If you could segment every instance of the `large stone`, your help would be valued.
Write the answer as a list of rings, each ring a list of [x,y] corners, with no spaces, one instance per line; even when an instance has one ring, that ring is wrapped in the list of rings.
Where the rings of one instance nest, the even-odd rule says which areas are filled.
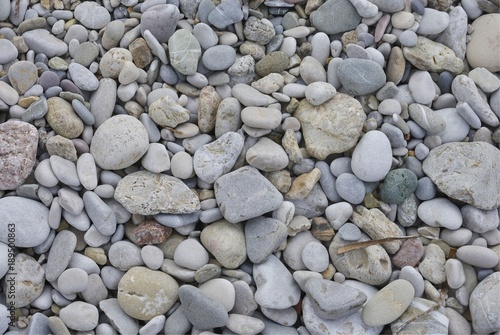
[[[392,151],[390,142],[386,135],[382,132],[377,130],[372,130],[363,135],[353,152],[351,162],[351,168],[354,174],[361,180],[367,182],[375,182],[385,178],[392,165]]]
[[[356,9],[349,0],[331,0],[327,1],[312,13],[311,18],[312,25],[318,30],[327,34],[336,34],[354,29],[361,22],[361,18]]]
[[[301,101],[294,114],[301,124],[307,152],[312,156],[323,161],[329,155],[336,153],[342,153],[354,147],[361,133],[362,127],[366,117],[361,105],[357,100],[345,94],[339,93],[331,99],[319,106],[313,106],[305,99]]]
[[[173,68],[185,75],[195,75],[198,66],[198,62],[201,56],[201,47],[197,39],[194,37],[192,33],[184,29],[179,29],[169,39],[169,49],[170,61]]]
[[[345,89],[355,95],[364,95],[375,92],[383,86],[386,82],[386,76],[381,66],[377,63],[371,60],[363,59],[350,58],[343,61],[338,68],[337,72],[340,82]]]
[[[282,194],[256,169],[250,166],[246,166],[229,173],[217,179],[214,185],[215,197],[218,205],[225,219],[230,222],[234,223],[243,221],[254,218],[279,208],[283,200]]]
[[[200,203],[196,194],[192,191],[180,180],[174,177],[162,174],[157,174],[147,171],[139,171],[126,176],[120,180],[115,191],[114,198],[124,206],[129,212],[134,214],[153,215],[161,213],[182,214],[192,213],[200,209]]]
[[[395,333],[402,335],[423,334],[448,334],[448,327],[449,321],[444,313],[444,309],[442,307],[428,313],[428,311],[437,307],[437,304],[433,301],[415,297],[406,310],[398,319],[391,323],[391,330]],[[410,322],[416,319],[414,318],[418,318],[418,322]]]
[[[498,55],[500,52],[500,31],[498,28],[500,25],[500,14],[496,13],[479,16],[472,24],[473,31],[469,38],[471,38],[467,46],[466,56],[468,61],[472,68],[483,67],[492,72],[500,71],[500,59]]]
[[[500,174],[491,172],[500,170],[500,150],[485,142],[460,143],[455,142],[445,144],[433,149],[424,161],[422,166],[423,170],[437,186],[439,190],[452,198],[462,201],[481,209],[486,210],[494,209],[500,206]]]
[[[169,275],[161,271],[156,271],[143,267],[133,267],[121,278],[118,284],[118,292],[117,296],[120,306],[127,314],[136,319],[147,321],[156,316],[165,314],[174,304],[177,300],[179,287],[176,281]]]
[[[141,34],[144,35],[145,30],[149,30],[154,37],[161,43],[167,42],[174,32],[178,22],[181,17],[180,12],[178,7],[172,4],[163,4],[161,5],[153,6],[147,9],[141,16]]]
[[[6,294],[6,304],[11,305],[15,308],[20,308],[28,305],[41,295],[45,284],[45,272],[39,263],[33,258],[23,253],[20,253],[16,255],[8,275],[3,283],[3,290]]]
[[[435,72],[449,71],[457,75],[461,73],[464,67],[464,64],[462,60],[456,56],[453,50],[440,43],[438,43],[424,37],[420,36],[415,46],[411,47],[404,47],[403,50],[404,57],[413,65],[417,68],[421,70]]]
[[[500,329],[500,320],[497,315],[500,315],[500,301],[498,297],[498,293],[500,288],[500,272],[495,272],[479,283],[471,294],[469,302],[473,328],[478,333],[489,333],[498,332]]]
[[[23,184],[33,169],[36,159],[36,155],[38,143],[38,133],[36,128],[32,125],[28,123],[19,121],[11,121],[0,124],[0,190],[12,190]]]
[[[116,115],[105,121],[101,125],[96,131],[91,141],[90,152],[93,156],[97,165],[104,169],[116,170],[128,167],[136,162],[147,152],[149,145],[149,139],[147,131],[141,122],[135,118],[128,115]]]

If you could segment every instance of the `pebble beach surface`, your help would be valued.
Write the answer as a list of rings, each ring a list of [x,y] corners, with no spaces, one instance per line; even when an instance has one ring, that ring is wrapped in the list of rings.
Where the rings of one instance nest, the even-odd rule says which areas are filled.
[[[500,119],[500,0],[64,0],[0,0],[0,334],[140,334],[337,335],[346,334],[500,334]]]

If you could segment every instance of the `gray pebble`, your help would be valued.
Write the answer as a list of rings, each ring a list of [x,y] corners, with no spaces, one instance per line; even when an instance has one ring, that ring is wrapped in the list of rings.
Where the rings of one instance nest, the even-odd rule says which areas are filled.
[[[365,187],[362,181],[353,174],[349,173],[343,173],[337,177],[335,184],[339,196],[350,203],[355,204],[359,204],[363,201],[365,194]]]
[[[46,275],[46,279],[49,281],[55,281],[61,274],[66,269],[70,262],[74,251],[76,247],[77,239],[76,235],[70,231],[64,230],[58,233],[55,238],[47,258],[47,264],[45,269]]]

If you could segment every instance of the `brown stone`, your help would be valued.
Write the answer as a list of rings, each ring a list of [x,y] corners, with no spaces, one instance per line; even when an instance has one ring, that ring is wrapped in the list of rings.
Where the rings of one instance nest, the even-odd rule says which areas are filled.
[[[320,217],[314,217],[312,218],[311,227],[311,232],[314,237],[321,241],[327,241],[325,242],[332,240],[335,235],[335,232],[332,226],[328,221],[326,218]]]
[[[145,40],[141,37],[136,39],[129,45],[129,49],[132,55],[133,61],[135,65],[139,68],[144,68],[150,64],[153,60],[153,56]]]
[[[142,223],[136,227],[133,231],[137,245],[158,244],[163,243],[172,233],[172,228],[164,226],[159,223],[154,219],[150,219]]]
[[[199,96],[198,113],[198,124],[200,131],[204,133],[208,133],[212,131],[215,127],[216,117],[218,107],[222,100],[221,96],[215,91],[214,87],[210,86],[205,86],[201,91]]]
[[[48,110],[46,117],[48,123],[57,134],[70,139],[76,138],[83,132],[84,126],[83,122],[77,115],[69,102],[59,97],[52,97],[47,100],[48,106]]]
[[[10,190],[15,189],[24,182],[31,172],[35,164],[38,141],[38,133],[36,128],[32,125],[28,123],[20,121],[9,121],[0,125],[0,190]]]
[[[393,265],[398,268],[403,268],[404,266],[408,266],[415,267],[419,262],[421,258],[424,254],[425,249],[420,239],[416,238],[412,239],[409,239],[403,242],[398,252],[392,257]]]

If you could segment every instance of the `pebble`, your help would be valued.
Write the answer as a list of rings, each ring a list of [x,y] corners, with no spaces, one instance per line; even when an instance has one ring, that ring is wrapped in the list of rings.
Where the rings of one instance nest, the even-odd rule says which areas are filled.
[[[85,126],[82,121],[74,111],[70,103],[63,99],[58,97],[53,97],[48,99],[47,98],[48,110],[46,117],[47,121],[49,124],[57,134],[67,138],[72,139],[79,137],[82,133]]]
[[[134,319],[124,312],[120,306],[117,298],[108,298],[110,299],[102,300],[99,304],[99,308],[102,310],[113,325],[113,327],[119,332],[125,332],[138,333],[139,329],[139,322],[135,319]]]
[[[282,146],[279,145],[273,141],[265,137],[263,137],[254,145],[247,150],[246,155],[246,161],[252,166],[260,170],[268,172],[277,171],[284,169],[289,163],[288,156]]]
[[[335,184],[336,190],[339,196],[343,199],[350,203],[355,204],[360,204],[363,200],[366,192],[365,187],[362,181],[353,174],[349,173],[343,173],[337,177]]]
[[[34,258],[23,253],[19,253],[14,258],[14,264],[11,271],[9,266],[9,272],[13,272],[9,276],[9,280],[13,280],[8,284],[12,283],[15,287],[16,291],[15,297],[11,294],[6,297],[6,304],[19,308],[24,307],[28,305],[40,296],[45,285],[44,270]]]
[[[378,181],[384,178],[390,170],[392,163],[392,152],[390,143],[387,137],[382,131],[373,130],[366,133],[359,142],[353,152],[351,163],[351,167],[354,174],[361,180],[367,182],[373,182]]]
[[[311,16],[312,25],[318,30],[327,34],[335,34],[351,30],[357,26],[361,20],[361,18],[356,9],[349,0],[340,0],[342,1],[327,2],[320,6]]]
[[[247,221],[245,225],[245,235],[246,251],[249,259],[252,263],[257,264],[264,262],[270,254],[274,252],[286,239],[287,235],[287,228],[284,223],[278,220],[264,217],[259,217]]]
[[[149,30],[152,34],[160,43],[164,43],[168,41],[170,37],[174,34],[176,26],[181,16],[178,7],[171,4],[158,4],[157,6],[153,6],[144,11],[141,17],[141,34],[144,35],[145,30]],[[164,25],[160,24],[163,21]]]
[[[354,95],[364,95],[375,92],[385,84],[386,80],[386,76],[382,68],[375,62],[371,60],[350,58],[343,61],[338,68],[337,73],[340,82],[345,89]]]
[[[404,314],[391,324],[391,330],[395,331],[401,329],[402,333],[418,333],[427,331],[431,332],[444,334],[448,332],[449,321],[445,314],[444,310],[440,308],[440,309],[431,312],[419,318],[419,322],[410,322],[416,315],[420,315],[432,308],[436,308],[436,303],[426,299],[418,298],[414,298],[407,309]]]
[[[156,271],[141,267],[132,267],[127,271],[118,284],[118,293],[117,297],[119,305],[123,311],[135,319],[148,321],[157,316],[166,313],[174,304],[177,300],[179,287],[176,281],[169,275],[160,271]]]
[[[397,279],[386,286],[367,301],[363,308],[362,313],[363,321],[370,326],[378,326],[388,324],[399,318],[406,310],[410,305],[415,295],[415,291],[411,283],[403,279]]]
[[[438,284],[442,283],[446,281],[445,264],[446,260],[444,251],[436,244],[429,244],[426,248],[424,259],[423,259],[418,268],[423,277],[434,284]]]
[[[419,36],[416,46],[403,48],[403,53],[405,58],[418,69],[426,71],[439,72],[445,70],[458,75],[463,69],[464,65],[462,60],[456,56],[453,50],[440,43],[435,42],[425,37]]]
[[[398,279],[403,279],[409,281],[413,286],[415,290],[415,297],[421,297],[424,293],[424,280],[422,276],[415,267],[411,266],[404,266],[403,268],[402,266]]]
[[[197,270],[204,265],[208,263],[209,257],[208,253],[198,241],[194,239],[188,239],[183,241],[179,244],[175,250],[174,257],[174,261],[177,265],[193,270]]]
[[[410,170],[402,168],[404,169],[395,169],[390,171],[386,176],[383,184],[380,190],[380,199],[389,204],[400,204],[410,196],[416,190],[417,186],[417,178],[415,174]]]
[[[310,242],[306,244],[302,250],[302,260],[304,264],[309,270],[318,272],[322,272],[326,270],[328,266],[329,262],[329,257],[327,249],[319,242]]]
[[[499,311],[499,307],[497,297],[495,293],[497,290],[498,285],[499,273],[495,272],[487,277],[477,285],[475,289],[472,291],[469,302],[472,319],[472,326],[475,332],[482,333],[494,332],[500,330],[500,325],[497,316]]]
[[[494,43],[488,43],[487,41],[492,40],[497,41],[500,37],[497,31],[489,29],[492,25],[496,25],[500,19],[500,15],[497,13],[481,15],[471,23],[474,30],[470,36],[470,40],[467,46],[466,56],[472,68],[483,67],[492,72],[496,72],[500,70],[500,62],[494,57],[490,59],[490,56],[497,54],[498,48]]]
[[[228,320],[228,314],[223,304],[208,296],[199,289],[189,285],[183,285],[178,289],[179,298],[181,302],[183,310],[183,313],[192,325],[198,329],[203,330],[225,326]]]
[[[200,236],[201,244],[205,247],[207,251],[213,255],[222,266],[228,269],[237,269],[246,259],[246,255],[245,238],[243,229],[225,220],[220,220],[210,224],[208,227],[203,230]]]
[[[477,267],[486,268],[490,268],[494,267],[498,264],[499,260],[498,255],[492,250],[481,246],[475,245],[466,245],[457,249],[457,253],[456,254],[458,259],[466,263]]]
[[[413,267],[416,266],[424,254],[425,249],[420,239],[409,239],[404,241],[399,249],[392,259],[394,266],[401,269],[404,267],[409,266]]]

